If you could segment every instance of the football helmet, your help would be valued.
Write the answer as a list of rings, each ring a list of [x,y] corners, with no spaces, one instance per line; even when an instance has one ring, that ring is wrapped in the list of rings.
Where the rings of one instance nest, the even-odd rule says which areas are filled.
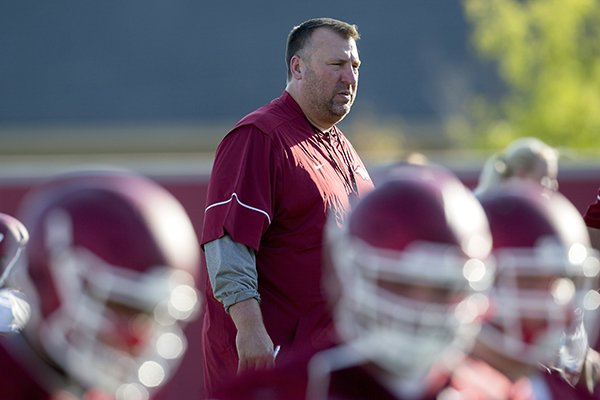
[[[99,389],[118,399],[133,398],[146,399],[153,389],[163,384],[176,367],[186,347],[183,325],[198,311],[199,303],[195,281],[199,268],[199,249],[196,236],[188,216],[179,201],[154,181],[128,171],[114,170],[91,170],[65,174],[34,187],[23,200],[20,217],[29,229],[30,240],[23,257],[24,267],[17,269],[16,282],[32,302],[33,318],[24,331],[29,342],[38,347],[71,378],[84,388]]]
[[[480,200],[488,218],[492,234],[497,271],[496,280],[490,294],[492,309],[488,323],[484,324],[480,337],[482,342],[516,360],[529,364],[552,364],[565,333],[574,330],[579,322],[577,315],[581,310],[590,317],[598,313],[594,311],[600,302],[597,290],[600,267],[596,252],[590,248],[588,233],[580,213],[563,195],[524,181],[504,184],[481,195]]]
[[[4,213],[0,213],[0,333],[14,332],[20,330],[28,321],[30,314],[30,307],[24,296],[20,291],[10,288],[4,288],[5,284],[26,244],[28,240],[28,233],[25,227],[20,221],[13,217]]]
[[[440,167],[432,166],[405,165],[390,171],[380,185],[362,199],[350,213],[346,225],[338,229],[331,224],[326,231],[326,246],[333,270],[340,283],[338,297],[334,302],[334,319],[341,338],[367,359],[406,381],[425,375],[434,363],[455,352],[449,351],[468,348],[479,328],[479,321],[487,306],[485,291],[493,280],[493,266],[486,261],[491,249],[491,238],[485,215],[476,199],[452,173]]]

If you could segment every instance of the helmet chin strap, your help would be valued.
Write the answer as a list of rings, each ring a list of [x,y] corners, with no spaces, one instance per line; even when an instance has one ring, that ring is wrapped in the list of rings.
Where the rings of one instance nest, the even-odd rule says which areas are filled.
[[[555,355],[552,350],[559,348],[561,337],[561,330],[551,329],[543,336],[539,338],[537,342],[532,344],[527,344],[517,337],[507,335],[495,327],[490,324],[483,324],[480,335],[477,337],[485,346],[501,354],[522,364],[538,367],[543,364],[547,364]]]
[[[13,289],[0,289],[0,334],[19,331],[23,328],[28,321],[31,314],[30,304],[26,301],[23,293]]]
[[[24,246],[25,245],[21,244],[14,255],[8,263],[6,267],[0,276],[0,288],[4,287],[4,286],[16,264],[23,250]]]
[[[11,234],[17,242],[18,247],[13,257],[9,260],[0,277],[0,288],[4,287],[5,284],[8,279],[29,239],[29,235],[27,230],[23,224],[17,219],[5,214],[0,213],[0,222],[6,226]],[[7,239],[4,234],[0,233],[0,242]]]
[[[2,268],[0,276],[0,334],[19,331],[24,327],[29,320],[31,313],[31,308],[24,295],[21,291],[9,288],[5,288],[6,283],[17,263],[29,239],[29,235],[27,230],[23,224],[17,219],[6,214],[0,213],[0,222],[4,227],[8,229],[8,233],[0,233],[0,243],[6,240],[11,241],[16,240],[17,249],[5,265],[0,265]]]

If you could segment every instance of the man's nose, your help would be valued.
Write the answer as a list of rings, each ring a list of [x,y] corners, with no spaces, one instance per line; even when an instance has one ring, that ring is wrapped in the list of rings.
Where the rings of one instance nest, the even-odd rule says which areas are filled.
[[[356,70],[350,65],[350,66],[345,67],[342,74],[342,81],[350,85],[354,85],[357,83],[358,79],[358,71]]]

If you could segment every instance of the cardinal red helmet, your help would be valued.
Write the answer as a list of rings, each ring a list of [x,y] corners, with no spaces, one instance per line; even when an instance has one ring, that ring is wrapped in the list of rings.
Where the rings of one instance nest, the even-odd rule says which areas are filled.
[[[448,349],[465,348],[470,344],[478,329],[478,320],[486,306],[486,296],[480,293],[490,285],[493,278],[493,267],[485,262],[491,248],[491,239],[484,213],[476,199],[453,174],[439,167],[406,165],[389,174],[384,182],[360,201],[349,215],[347,223],[341,230],[329,227],[326,237],[332,264],[340,282],[340,296],[334,310],[335,321],[342,338],[362,354],[395,374],[411,377],[424,374]]]
[[[596,253],[590,246],[587,230],[580,213],[563,195],[526,182],[513,182],[499,187],[482,195],[480,200],[489,220],[494,243],[494,254],[497,266],[497,278],[490,296],[493,307],[489,323],[484,325],[480,337],[485,343],[513,358],[529,364],[550,363],[557,353],[560,342],[566,330],[570,329],[577,309],[588,309],[587,314],[593,315],[598,313],[589,311],[598,308],[599,296],[595,290],[600,266]]]
[[[29,341],[43,348],[51,359],[84,387],[101,389],[119,398],[145,398],[153,388],[160,386],[174,370],[187,345],[182,330],[184,322],[193,316],[198,307],[195,279],[199,266],[199,250],[192,224],[180,203],[163,188],[151,180],[127,171],[83,171],[58,177],[36,187],[24,199],[20,217],[29,229],[30,237],[18,282],[31,301],[34,316],[24,332]]]

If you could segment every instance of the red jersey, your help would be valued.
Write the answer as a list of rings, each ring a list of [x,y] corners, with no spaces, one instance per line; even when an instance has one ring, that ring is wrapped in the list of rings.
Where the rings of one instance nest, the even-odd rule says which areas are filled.
[[[461,395],[460,399],[477,400],[558,400],[573,399],[584,400],[597,398],[590,394],[582,387],[573,388],[557,373],[545,372],[541,369],[533,375],[528,377],[523,377],[514,382],[510,380],[503,374],[487,363],[478,359],[467,357],[453,371],[450,386]]]
[[[428,377],[412,388],[412,395],[400,394],[398,388],[394,388],[394,383],[389,381],[385,383],[372,368],[362,362],[349,364],[326,372],[321,371],[315,375],[310,373],[311,363],[316,357],[335,358],[328,353],[339,350],[348,351],[342,347],[322,351],[314,356],[304,354],[279,365],[272,369],[248,372],[241,375],[215,394],[214,400],[296,400],[356,400],[372,399],[383,400],[434,400],[448,389],[449,374],[434,372]],[[331,360],[334,365],[338,362]],[[472,400],[464,398],[460,400]]]
[[[584,217],[587,226],[594,228],[600,229],[600,188],[597,197],[596,202],[591,204],[588,208]]]
[[[330,135],[325,135],[310,124],[299,106],[288,93],[284,92],[282,96],[243,118],[225,137],[217,149],[208,191],[201,244],[205,244],[227,234],[236,242],[244,244],[255,250],[261,308],[266,328],[274,343],[282,348],[280,357],[286,357],[290,349],[307,346],[318,348],[331,330],[331,317],[321,284],[322,242],[323,228],[330,213],[341,224],[353,201],[373,188],[365,167],[351,145],[337,128],[333,127]],[[207,294],[204,334],[205,373],[209,390],[236,373],[237,361],[235,342],[235,328],[229,316],[211,294]]]
[[[600,399],[600,387],[594,393],[590,393],[586,387],[584,381],[585,377],[581,375],[580,380],[574,387],[569,384],[561,377],[559,373],[555,371],[544,373],[544,377],[549,389],[552,394],[552,398],[557,400],[568,399],[587,400]]]
[[[449,399],[472,400],[590,400],[600,398],[581,389],[572,388],[556,374],[543,376],[540,374],[533,379],[523,378],[513,383],[498,371],[484,362],[467,358],[449,375],[432,373],[430,379],[422,384],[423,394],[405,395],[393,392],[379,380],[363,365],[358,365],[333,372],[326,377],[328,386],[325,393],[316,400],[362,400],[367,399],[390,400],[426,400]],[[296,362],[266,370],[244,373],[215,395],[214,400],[306,400],[309,377],[306,362]]]
[[[115,398],[95,389],[86,390],[70,379],[64,372],[57,369],[34,353],[28,343],[18,334],[12,334],[5,337],[0,337],[0,399],[21,400],[111,400]]]
[[[9,345],[14,347],[17,342],[14,338],[0,337],[0,363],[2,372],[0,375],[0,398],[5,399],[21,400],[36,399],[42,400],[47,399],[52,399],[53,395],[42,385],[41,377],[36,378],[31,370],[21,363],[17,361],[13,355],[8,350]],[[42,369],[43,361],[36,359],[39,364],[38,369]],[[52,379],[49,375],[46,379]]]

